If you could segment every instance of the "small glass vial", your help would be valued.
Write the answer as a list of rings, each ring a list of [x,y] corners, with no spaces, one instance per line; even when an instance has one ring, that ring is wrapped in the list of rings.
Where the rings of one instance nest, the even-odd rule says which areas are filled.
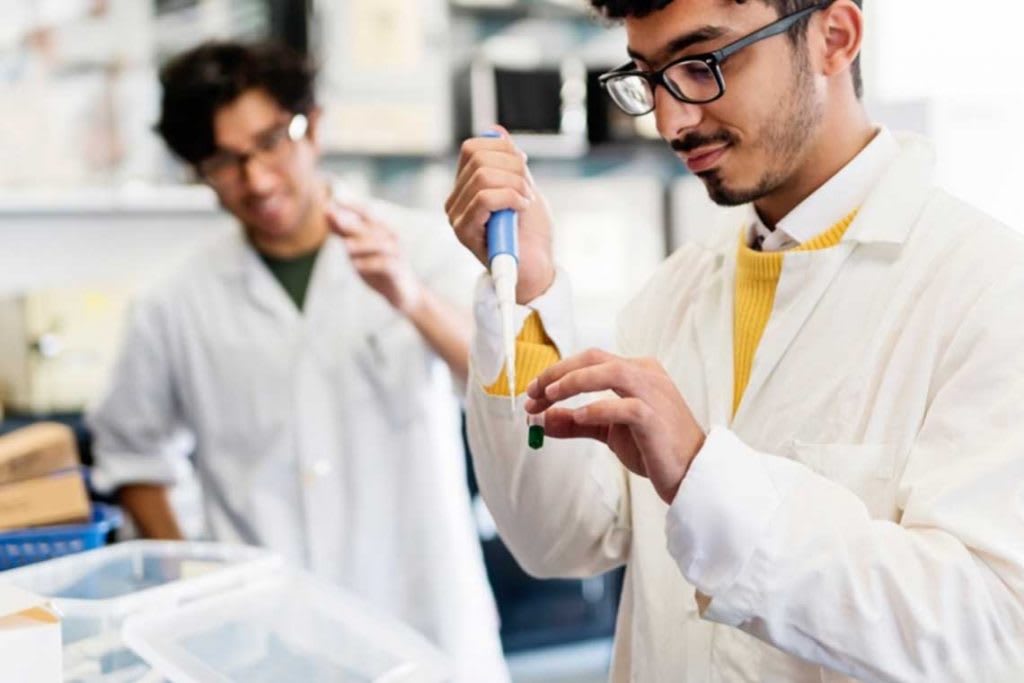
[[[543,447],[545,433],[544,418],[544,413],[536,415],[529,415],[527,420],[528,426],[528,444],[531,449],[538,450]]]

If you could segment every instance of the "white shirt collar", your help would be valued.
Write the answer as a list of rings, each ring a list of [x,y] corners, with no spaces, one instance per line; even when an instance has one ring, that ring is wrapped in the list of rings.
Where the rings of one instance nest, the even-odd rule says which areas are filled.
[[[748,236],[748,244],[753,245],[758,236],[765,238],[760,248],[766,252],[784,250],[806,242],[836,224],[864,203],[878,179],[899,154],[900,150],[897,140],[887,128],[881,126],[879,131],[868,145],[843,168],[784,217],[777,225],[775,231],[769,231],[751,206],[753,217]]]

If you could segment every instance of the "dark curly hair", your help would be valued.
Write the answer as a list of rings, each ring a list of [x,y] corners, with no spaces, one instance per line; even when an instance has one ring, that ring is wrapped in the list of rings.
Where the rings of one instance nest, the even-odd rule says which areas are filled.
[[[245,92],[254,89],[262,89],[284,109],[290,112],[308,114],[314,107],[316,70],[305,58],[283,44],[270,41],[247,43],[228,41],[208,41],[173,58],[160,70],[160,81],[163,89],[160,120],[155,128],[173,152],[185,161],[195,165],[215,152],[213,118],[218,109],[229,104]]]
[[[603,16],[610,19],[643,18],[670,5],[675,0],[590,0],[592,6]],[[819,3],[822,0],[757,0],[776,9],[780,18]],[[856,95],[859,99],[863,94],[863,85],[859,55],[852,67],[852,73]],[[809,19],[798,23],[790,29],[789,35],[794,44],[801,45]],[[738,4],[746,4],[747,0],[734,0]],[[862,6],[863,0],[854,0],[858,6]]]

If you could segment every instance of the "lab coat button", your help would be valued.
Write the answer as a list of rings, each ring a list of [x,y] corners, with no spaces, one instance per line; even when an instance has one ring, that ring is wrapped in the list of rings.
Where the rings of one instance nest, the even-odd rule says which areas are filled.
[[[329,475],[333,469],[332,464],[329,459],[323,458],[315,461],[305,468],[304,479],[306,485],[311,485]]]

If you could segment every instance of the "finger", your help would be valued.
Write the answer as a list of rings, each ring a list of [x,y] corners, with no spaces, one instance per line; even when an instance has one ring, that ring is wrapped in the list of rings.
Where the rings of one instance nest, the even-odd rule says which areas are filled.
[[[490,152],[484,152],[473,157],[459,172],[456,177],[455,187],[463,187],[469,183],[471,178],[482,171],[492,170],[497,171],[503,171],[525,179],[527,167],[524,154],[520,153]]]
[[[644,383],[643,378],[647,371],[627,360],[614,357],[606,362],[573,370],[547,385],[545,389],[543,398],[554,403],[566,400],[581,394],[598,392],[611,391],[621,396],[637,396]]]
[[[519,152],[506,131],[502,128],[503,136],[499,138],[476,137],[467,139],[461,144],[456,176],[466,163],[468,163],[477,153],[488,151],[503,152],[511,154],[518,154]]]
[[[522,211],[528,208],[530,202],[515,191],[510,189],[492,189],[478,192],[463,211],[455,216],[452,225],[460,235],[470,235],[474,240],[477,233],[483,236],[485,226],[492,213],[500,210],[509,209],[516,211]]]
[[[483,150],[475,154],[459,165],[452,190],[445,202],[444,208],[449,217],[458,203],[459,199],[464,197],[466,186],[474,173],[482,168],[492,168],[520,174],[525,176],[525,167],[521,156],[505,151]]]
[[[356,214],[359,218],[365,222],[372,223],[378,221],[378,213],[371,204],[365,204],[348,201],[341,199],[333,198],[330,203],[336,207],[350,212]]]
[[[547,386],[559,380],[570,372],[584,368],[608,362],[616,357],[609,353],[598,349],[590,349],[579,354],[572,356],[557,363],[544,370],[527,388],[527,393],[530,398],[537,399],[546,399],[545,393]]]
[[[622,425],[643,431],[647,427],[654,410],[641,399],[633,397],[600,400],[573,410],[571,417],[576,423],[582,427],[592,428],[598,426]]]
[[[334,232],[345,238],[355,237],[363,234],[370,230],[371,223],[358,213],[348,208],[333,203],[327,210],[326,215],[329,228]]]
[[[534,192],[523,175],[499,169],[488,168],[476,171],[467,183],[462,186],[448,210],[449,218],[457,217],[464,213],[468,207],[481,193],[496,190],[507,190],[515,193],[516,206],[500,206],[493,210],[522,207],[517,210],[524,210],[534,198]]]
[[[587,438],[607,443],[608,431],[606,427],[600,426],[582,425],[575,421],[573,417],[574,411],[562,408],[553,408],[545,412],[544,423],[544,429],[545,437],[561,439]]]
[[[464,177],[458,179],[446,209],[449,215],[458,215],[479,191],[490,189],[512,188],[525,198],[533,200],[535,196],[535,189],[528,179],[526,174],[519,170],[489,166],[474,169]]]
[[[364,257],[377,255],[393,257],[397,255],[398,251],[393,243],[378,241],[366,241],[346,240],[346,248],[351,259],[356,259]]]
[[[369,275],[384,274],[390,270],[394,261],[393,257],[386,255],[370,255],[351,259],[353,266],[360,274]]]

